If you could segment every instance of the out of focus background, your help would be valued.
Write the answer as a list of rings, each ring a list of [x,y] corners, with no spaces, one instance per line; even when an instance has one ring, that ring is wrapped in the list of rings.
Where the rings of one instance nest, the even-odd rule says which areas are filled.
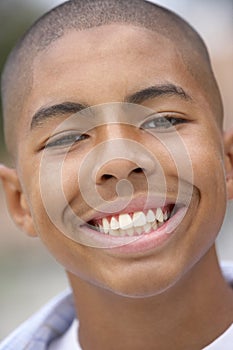
[[[0,326],[0,339],[4,338],[11,331],[34,312],[50,298],[68,286],[66,278],[62,269],[46,251],[38,239],[30,239],[16,228],[8,215],[1,184],[0,186],[0,311],[1,315]],[[157,3],[165,6],[180,14],[186,19],[197,29],[204,39],[209,49],[215,73],[221,90],[225,108],[225,129],[233,128],[233,93],[233,0],[158,0]],[[35,19],[54,6],[63,2],[62,0],[0,0],[0,73],[4,62],[11,48],[28,27]],[[228,206],[226,218],[218,242],[218,252],[220,259],[233,260],[233,201]],[[4,146],[1,120],[0,125],[0,162],[8,162]]]

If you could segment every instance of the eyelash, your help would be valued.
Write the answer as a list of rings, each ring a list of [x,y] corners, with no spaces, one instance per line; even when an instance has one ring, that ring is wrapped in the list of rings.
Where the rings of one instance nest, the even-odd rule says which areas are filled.
[[[89,137],[88,135],[84,134],[69,134],[61,136],[53,141],[51,140],[43,147],[45,148],[56,147],[60,147],[64,146],[64,147],[68,146],[72,146],[73,144],[83,140]]]
[[[172,128],[173,126],[173,128],[177,125],[186,123],[188,122],[186,119],[178,117],[176,117],[173,115],[166,115],[162,116],[155,116],[153,119],[152,117],[148,120],[143,123],[140,128],[143,129],[158,129],[162,130]],[[156,124],[157,122],[157,126]]]
[[[148,120],[143,123],[140,127],[140,129],[157,129],[161,130],[168,129],[174,127],[178,124],[183,124],[188,122],[187,120],[179,117],[175,117],[174,115],[165,115],[163,116],[155,116],[153,119],[152,117]],[[44,147],[44,148],[61,147],[65,147],[70,146],[70,147],[74,144],[83,140],[87,139],[89,136],[85,134],[77,134],[73,133],[75,134],[67,134],[59,137],[53,141],[53,140],[48,141]]]

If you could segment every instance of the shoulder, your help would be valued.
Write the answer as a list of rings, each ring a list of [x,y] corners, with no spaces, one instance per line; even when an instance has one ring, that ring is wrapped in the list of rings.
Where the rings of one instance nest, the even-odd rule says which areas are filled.
[[[38,349],[42,350],[46,349],[48,344],[54,339],[65,332],[69,328],[75,317],[75,312],[72,295],[70,290],[69,290],[62,293],[53,299],[29,319],[25,322],[8,337],[0,344],[0,350],[22,350],[26,348],[30,350]]]
[[[232,287],[233,289],[233,261],[225,261],[221,262],[221,264],[222,272],[224,276],[227,281]]]
[[[221,336],[212,343],[203,349],[204,350],[221,350],[219,349],[226,350],[232,350],[233,338],[233,323]]]
[[[204,350],[217,350],[221,349],[228,350],[232,350],[233,338],[233,323],[223,334],[212,343],[203,349]],[[226,280],[232,287],[233,289],[233,261],[223,261],[225,262],[221,262],[221,264],[222,272]]]

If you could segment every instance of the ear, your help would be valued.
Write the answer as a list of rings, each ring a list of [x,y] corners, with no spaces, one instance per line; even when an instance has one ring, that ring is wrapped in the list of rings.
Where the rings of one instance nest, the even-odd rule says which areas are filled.
[[[226,175],[227,185],[228,197],[229,199],[233,199],[233,129],[229,130],[231,131],[225,133],[224,136],[225,155],[226,159],[225,161]]]
[[[3,187],[5,192],[8,209],[10,213],[12,218],[16,224],[18,226],[30,236],[37,236],[34,227],[32,218],[27,201],[21,187],[19,179],[16,170],[7,167],[0,164],[0,178],[2,181]]]

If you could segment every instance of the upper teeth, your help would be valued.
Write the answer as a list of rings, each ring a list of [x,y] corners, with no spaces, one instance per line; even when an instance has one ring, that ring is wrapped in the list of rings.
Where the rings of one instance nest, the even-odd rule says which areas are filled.
[[[145,233],[149,233],[152,229],[156,230],[155,229],[168,219],[168,211],[163,212],[161,208],[153,209],[149,209],[146,213],[142,211],[135,212],[131,214],[125,213],[127,214],[121,214],[117,217],[113,216],[110,218],[104,218],[98,221],[98,227],[100,231],[110,235],[117,236],[121,236],[126,235],[130,236]]]

